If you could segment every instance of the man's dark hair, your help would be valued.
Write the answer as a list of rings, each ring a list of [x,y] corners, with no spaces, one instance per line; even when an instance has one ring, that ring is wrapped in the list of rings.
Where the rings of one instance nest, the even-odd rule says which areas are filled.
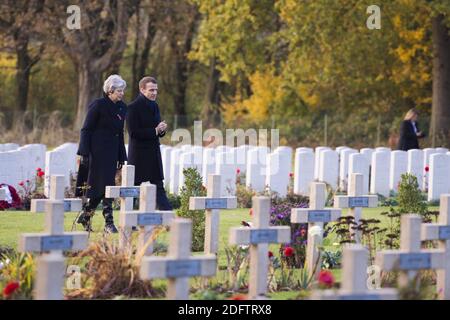
[[[142,78],[139,83],[139,88],[141,89],[145,88],[146,84],[148,83],[152,83],[157,84],[157,80],[155,78],[147,76],[147,77]]]

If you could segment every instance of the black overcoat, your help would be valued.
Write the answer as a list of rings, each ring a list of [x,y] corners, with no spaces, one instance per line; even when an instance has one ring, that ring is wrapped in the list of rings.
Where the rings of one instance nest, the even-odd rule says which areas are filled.
[[[164,179],[162,162],[159,138],[164,136],[165,132],[157,135],[155,129],[161,121],[160,113],[158,105],[155,101],[151,101],[141,94],[132,102],[128,105],[127,118],[127,126],[129,135],[128,156],[128,164],[135,166],[135,185],[139,185],[143,182],[152,181],[156,182]]]
[[[126,161],[127,157],[124,142],[124,124],[126,116],[127,108],[126,104],[121,101],[115,103],[107,97],[97,99],[90,104],[84,124],[81,131],[79,148],[77,154],[83,156],[89,156],[89,167],[87,181],[89,188],[86,195],[89,198],[99,197],[104,195],[106,186],[114,186],[117,167],[117,163]]]
[[[400,134],[398,146],[398,150],[400,150],[407,151],[411,149],[419,149],[419,145],[418,138],[414,130],[413,123],[412,125],[411,121],[404,120],[401,124],[400,129]],[[420,131],[417,122],[416,123],[416,127],[418,131]]]

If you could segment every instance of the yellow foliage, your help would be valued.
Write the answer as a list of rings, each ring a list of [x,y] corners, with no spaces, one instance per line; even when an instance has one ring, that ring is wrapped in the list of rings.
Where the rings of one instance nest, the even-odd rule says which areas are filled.
[[[235,123],[240,120],[252,122],[260,124],[268,120],[271,109],[276,108],[277,105],[283,97],[282,81],[281,77],[274,75],[273,71],[270,69],[267,71],[257,71],[249,77],[251,88],[253,94],[247,99],[242,99],[239,95],[235,97],[234,102],[224,104],[225,111],[224,109],[223,115],[226,123]]]

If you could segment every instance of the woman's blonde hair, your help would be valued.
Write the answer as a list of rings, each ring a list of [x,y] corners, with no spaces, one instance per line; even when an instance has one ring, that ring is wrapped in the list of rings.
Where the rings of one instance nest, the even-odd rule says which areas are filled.
[[[414,116],[419,114],[417,110],[414,108],[413,108],[409,110],[406,114],[404,118],[404,120],[409,121],[411,121]]]

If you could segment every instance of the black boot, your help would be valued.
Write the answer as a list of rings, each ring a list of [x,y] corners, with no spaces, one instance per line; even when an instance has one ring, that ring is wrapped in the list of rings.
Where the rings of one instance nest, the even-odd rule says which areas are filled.
[[[83,227],[85,231],[89,232],[93,232],[92,225],[92,221],[91,219],[95,213],[95,210],[90,210],[87,205],[84,205],[80,214],[77,220],[77,223],[82,224]]]
[[[103,201],[103,214],[105,221],[105,225],[104,232],[107,233],[118,233],[118,231],[114,223],[113,215],[112,202],[107,201]]]

